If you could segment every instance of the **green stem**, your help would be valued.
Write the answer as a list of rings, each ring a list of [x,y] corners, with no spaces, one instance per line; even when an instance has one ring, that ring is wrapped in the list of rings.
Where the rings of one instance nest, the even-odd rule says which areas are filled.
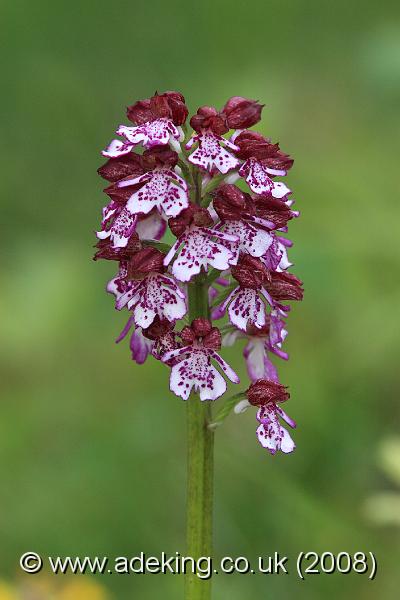
[[[212,550],[213,479],[213,451],[214,433],[207,427],[211,420],[211,405],[209,401],[201,402],[197,395],[192,394],[187,403],[187,550],[187,555],[196,560],[203,556],[212,556]],[[190,322],[197,317],[209,318],[208,295],[208,286],[203,275],[199,275],[189,286],[189,314]],[[190,572],[185,575],[185,600],[209,600],[211,596],[211,581],[198,578],[196,574]]]

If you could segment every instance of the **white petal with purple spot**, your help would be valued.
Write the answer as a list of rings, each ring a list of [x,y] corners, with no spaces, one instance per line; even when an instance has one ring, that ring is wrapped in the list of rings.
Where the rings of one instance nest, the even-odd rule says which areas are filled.
[[[251,190],[256,194],[271,193],[274,198],[281,198],[290,193],[290,189],[283,183],[273,181],[270,176],[271,170],[264,166],[261,162],[251,157],[250,159],[246,160],[239,170],[239,174],[244,177]]]
[[[273,237],[266,231],[244,221],[227,221],[224,225],[223,232],[235,236],[239,239],[239,243],[233,244],[232,243],[228,246],[235,254],[234,260],[233,258],[230,264],[236,264],[239,257],[240,252],[249,254],[255,257],[260,257],[264,255],[272,243]],[[224,243],[228,245],[229,241]]]
[[[275,454],[279,450],[285,453],[290,453],[295,449],[295,445],[290,435],[286,429],[280,425],[278,415],[277,407],[273,404],[268,404],[267,406],[261,407],[257,414],[257,418],[260,422],[256,432],[258,440],[263,447],[268,449],[271,454]]]
[[[123,208],[113,222],[111,226],[108,230],[102,230],[96,233],[97,237],[100,239],[110,238],[113,248],[122,248],[126,246],[135,229],[137,220],[137,216],[132,214],[124,208]]]
[[[219,237],[220,232],[214,230],[201,227],[192,226],[182,238],[180,238],[166,258],[163,264],[168,264],[178,247],[184,244],[172,266],[172,272],[179,281],[186,282],[199,273],[203,266],[206,271],[209,265],[219,270],[223,271],[229,268],[230,262],[234,256],[233,252],[218,242],[214,241],[213,237]]]
[[[181,133],[171,120],[165,118],[161,118],[137,126],[131,127],[121,125],[116,132],[119,135],[123,136],[134,146],[141,144],[147,148],[157,145],[166,145],[170,142],[171,138],[180,139]]]
[[[186,182],[173,171],[164,169],[156,169],[147,175],[142,180],[147,179],[147,182],[138,190],[134,192],[127,202],[127,209],[134,214],[140,213],[147,214],[154,208],[164,215],[168,218],[178,216],[183,209],[188,207],[189,202],[188,197],[188,191]],[[126,187],[129,181],[121,183],[119,187]]]
[[[216,169],[224,174],[231,170],[235,169],[239,164],[238,159],[225,149],[237,150],[238,148],[228,140],[209,131],[206,131],[192,138],[190,145],[194,142],[198,141],[198,147],[188,158],[189,162],[210,172]]]
[[[265,306],[257,290],[249,288],[240,288],[233,297],[229,305],[228,312],[231,323],[240,329],[246,331],[247,325],[251,323],[258,327],[264,326],[266,321],[266,315]]]
[[[207,351],[201,348],[197,349],[193,348],[188,356],[171,368],[170,387],[175,394],[187,400],[193,387],[195,391],[199,393],[201,400],[214,400],[223,394],[226,390],[226,382],[222,376],[211,363],[210,357]]]

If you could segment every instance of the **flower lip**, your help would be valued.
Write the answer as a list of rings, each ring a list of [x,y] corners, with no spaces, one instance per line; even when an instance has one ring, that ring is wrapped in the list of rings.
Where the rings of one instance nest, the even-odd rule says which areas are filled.
[[[239,282],[240,286],[244,288],[259,289],[263,286],[268,276],[268,272],[261,260],[247,254],[245,255],[241,255],[237,265],[232,267],[231,271],[234,278]]]
[[[142,279],[151,272],[163,273],[165,269],[163,262],[165,255],[157,249],[152,247],[146,247],[135,253],[130,259],[128,266],[127,279],[134,279],[132,280]]]
[[[238,96],[234,96],[229,99],[225,105],[222,111],[226,116],[229,129],[244,129],[252,126],[259,122],[261,118],[261,112],[264,106],[260,104],[256,101]]]
[[[255,406],[264,406],[270,403],[274,403],[287,401],[290,396],[286,386],[272,380],[260,379],[251,384],[246,393],[249,403]]]

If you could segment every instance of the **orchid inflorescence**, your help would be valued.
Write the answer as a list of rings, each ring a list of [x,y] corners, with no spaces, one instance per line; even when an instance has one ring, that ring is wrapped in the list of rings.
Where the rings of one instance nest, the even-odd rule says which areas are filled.
[[[121,139],[114,139],[102,153],[109,160],[97,171],[109,184],[104,191],[111,198],[104,209],[95,258],[118,261],[118,274],[107,284],[107,291],[115,296],[117,310],[127,308],[130,316],[117,342],[129,335],[132,359],[141,365],[150,354],[170,367],[170,390],[186,401],[193,390],[203,401],[214,400],[226,393],[226,378],[238,385],[239,377],[218,353],[221,346],[229,346],[239,339],[246,339],[244,355],[251,384],[247,391],[236,395],[228,403],[237,413],[252,405],[257,407],[257,438],[273,455],[278,449],[289,453],[296,447],[280,420],[296,427],[279,405],[290,397],[286,388],[279,383],[277,371],[270,358],[271,354],[287,360],[282,344],[287,334],[285,321],[291,308],[283,302],[302,299],[303,293],[301,281],[289,272],[287,249],[293,244],[285,237],[288,221],[300,214],[292,208],[291,190],[276,177],[284,177],[294,161],[260,133],[247,129],[260,121],[263,105],[241,97],[230,98],[221,111],[203,105],[190,120],[191,134],[186,124],[188,111],[182,94],[169,91],[135,103],[127,108],[127,116],[134,126],[121,125],[116,132]],[[188,324],[188,287],[195,281],[201,281],[208,294],[208,315],[200,314]],[[168,229],[177,238],[173,245],[160,241]],[[219,329],[214,322],[227,316],[229,320]],[[225,407],[212,425],[216,426],[227,412]],[[177,331],[177,321],[184,323]]]

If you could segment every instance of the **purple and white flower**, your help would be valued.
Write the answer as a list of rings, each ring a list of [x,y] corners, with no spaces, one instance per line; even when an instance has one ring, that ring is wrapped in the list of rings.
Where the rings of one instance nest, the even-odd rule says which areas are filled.
[[[271,454],[275,454],[279,449],[284,453],[290,453],[295,449],[295,445],[288,431],[280,423],[280,418],[284,420],[290,427],[295,428],[296,424],[281,408],[272,402],[260,407],[257,413],[257,419],[260,424],[256,431],[257,438],[261,445],[268,450]]]
[[[234,244],[238,242],[237,236],[224,233],[213,228],[203,227],[192,225],[179,237],[168,253],[164,260],[164,265],[168,266],[180,248],[178,255],[172,265],[172,273],[179,281],[186,282],[199,273],[203,267],[206,272],[209,266],[221,271],[228,269],[236,253],[221,243],[215,241],[215,239]]]
[[[186,145],[186,149],[190,149],[197,142],[199,147],[188,157],[189,162],[211,173],[218,171],[223,174],[236,168],[240,164],[237,158],[226,149],[237,150],[237,148],[233,143],[221,136],[207,130],[193,136]]]
[[[130,238],[135,230],[138,218],[137,216],[130,213],[124,206],[119,204],[112,200],[110,203],[103,208],[103,216],[101,226],[101,230],[96,233],[97,238],[101,240],[108,239],[109,237],[113,248],[121,248],[126,247]]]
[[[188,193],[188,187],[186,181],[172,169],[164,168],[157,168],[138,177],[123,180],[118,183],[118,187],[123,188],[141,185],[140,189],[136,189],[128,200],[125,208],[132,214],[148,214],[155,207],[161,215],[167,218],[176,217],[183,209],[187,208],[189,204]]]
[[[268,292],[263,288],[258,289],[252,288],[244,288],[239,285],[233,290],[223,302],[214,308],[212,315],[212,319],[219,319],[223,317],[227,308],[230,322],[240,330],[245,331],[251,324],[260,329],[266,325],[266,314],[265,301],[272,306],[272,299]]]
[[[121,275],[111,280],[107,286],[107,291],[115,295],[116,299],[116,309],[120,310],[125,307],[132,311],[135,324],[139,327],[148,328],[153,322],[156,316],[169,321],[175,321],[180,319],[186,314],[187,310],[185,293],[180,288],[174,278],[167,274],[152,272],[141,280],[137,281],[130,280],[126,281]]]
[[[230,265],[236,265],[238,261],[240,253],[247,253],[255,257],[261,257],[265,255],[273,242],[273,237],[270,232],[262,228],[252,224],[244,220],[230,220],[225,222],[221,228],[221,231],[237,238],[238,242],[228,244],[224,242],[235,254],[234,258],[230,261]]]
[[[181,126],[175,126],[171,119],[161,118],[132,127],[123,125],[117,129],[116,133],[126,139],[122,140],[114,139],[102,153],[105,157],[114,158],[130,153],[135,146],[140,144],[147,148],[151,148],[158,145],[165,145],[169,144],[179,152],[181,150],[179,142],[183,141],[184,135]]]
[[[261,259],[267,268],[272,271],[282,272],[285,271],[293,265],[288,259],[287,248],[293,245],[291,241],[287,239],[272,233],[272,242],[266,251],[262,256]]]
[[[282,182],[275,181],[269,176],[286,175],[286,171],[282,170],[273,169],[266,166],[260,161],[252,157],[246,160],[239,169],[239,175],[244,178],[252,191],[257,194],[270,194],[275,198],[281,199],[291,193],[291,190]]]
[[[109,238],[113,248],[125,248],[134,232],[136,232],[141,240],[159,239],[164,235],[166,228],[166,222],[157,211],[153,211],[146,215],[141,215],[133,214],[123,205],[112,200],[103,210],[103,217],[101,225],[101,230],[96,233],[97,238],[101,240]]]
[[[210,323],[205,319],[199,319],[192,322],[191,328],[187,327],[182,331],[182,337],[191,343],[183,347],[168,352],[162,357],[163,363],[175,359],[175,363],[172,367],[170,378],[170,389],[178,396],[187,400],[192,390],[200,394],[200,400],[214,400],[224,394],[227,386],[224,378],[212,363],[213,359],[226,376],[234,383],[239,383],[239,378],[233,370],[215,350],[220,347],[221,336],[218,328],[212,328]],[[199,328],[204,330],[199,332]]]

